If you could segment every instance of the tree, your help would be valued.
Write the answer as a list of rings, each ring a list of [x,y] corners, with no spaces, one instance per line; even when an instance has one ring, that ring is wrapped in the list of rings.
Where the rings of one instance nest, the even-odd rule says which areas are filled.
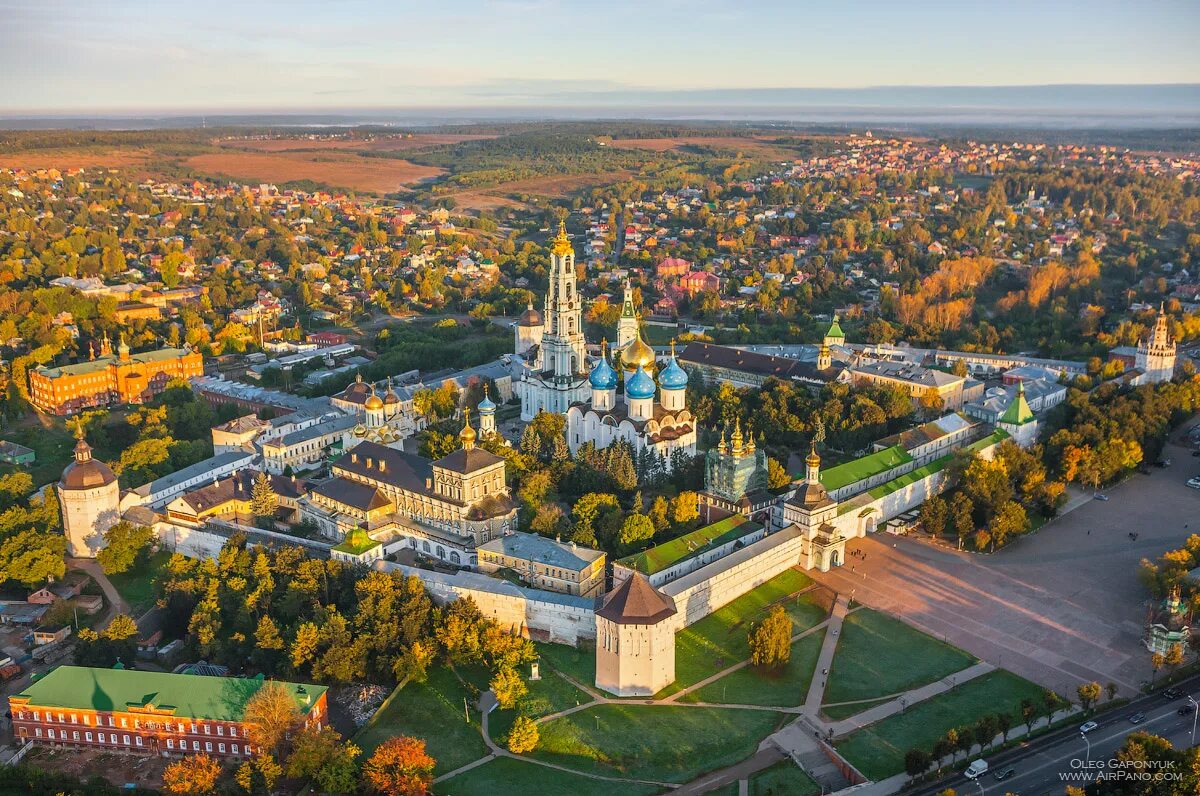
[[[309,726],[296,735],[287,764],[288,777],[301,778],[312,778],[323,791],[330,793],[349,793],[355,790],[357,783],[357,766],[355,761],[362,752],[354,743],[343,741],[339,733],[329,726],[318,729]]]
[[[1109,701],[1113,700],[1118,692],[1119,688],[1115,682],[1110,681],[1105,685],[1105,690]]]
[[[1158,652],[1154,652],[1151,657],[1152,675],[1151,688],[1153,688],[1155,679],[1158,671],[1166,664],[1166,656]]]
[[[163,774],[164,789],[167,793],[191,796],[201,796],[214,792],[221,772],[221,765],[208,754],[201,753],[187,756],[167,766]]]
[[[132,618],[125,614],[117,614],[101,632],[100,637],[114,641],[122,641],[128,639],[137,637],[139,632],[136,623]]]
[[[665,530],[669,525],[669,504],[665,497],[660,495],[655,498],[650,507],[647,514],[657,532]]]
[[[424,796],[432,782],[432,776],[435,760],[426,752],[424,740],[399,735],[384,741],[375,751],[363,767],[363,779],[370,788],[387,796]]]
[[[699,518],[698,503],[699,499],[697,493],[692,491],[682,491],[671,502],[671,518],[673,523],[677,525],[683,525]]]
[[[1012,715],[1006,712],[1002,712],[995,715],[996,724],[1002,735],[1003,742],[1007,742],[1009,733],[1012,727],[1013,719]]]
[[[1025,508],[1018,502],[1010,500],[1002,504],[988,525],[987,531],[993,551],[997,545],[1003,546],[1010,537],[1021,534],[1028,530],[1029,524]]]
[[[767,474],[768,488],[772,490],[781,489],[789,485],[792,480],[791,476],[783,465],[776,459],[772,457],[768,457],[768,470]]]
[[[909,776],[914,778],[923,774],[929,769],[933,761],[933,758],[929,751],[917,748],[907,750],[904,760],[905,770]]]
[[[766,668],[780,668],[786,665],[790,659],[791,639],[793,628],[792,620],[782,606],[776,604],[761,622],[752,627],[747,638],[751,653],[751,663],[756,666]]]
[[[653,524],[647,516],[635,511],[627,516],[621,526],[617,539],[618,544],[624,549],[632,549],[640,544],[653,538],[655,531]]]
[[[249,794],[256,796],[268,796],[272,791],[275,783],[282,773],[282,768],[271,754],[261,753],[248,760],[244,761],[239,767],[235,775],[235,782]]]
[[[276,681],[267,681],[247,700],[243,720],[247,726],[247,734],[250,741],[266,753],[276,753],[287,735],[294,729],[300,719],[300,715],[296,700],[286,687]]]
[[[490,687],[494,694],[499,705],[503,709],[512,709],[527,692],[527,686],[514,667],[506,666],[497,670],[490,683]]]
[[[1022,720],[1027,729],[1027,736],[1031,734],[1033,724],[1036,720],[1038,715],[1037,709],[1032,699],[1028,698],[1022,698],[1020,704],[1020,709]]]
[[[52,579],[61,579],[65,573],[66,538],[61,532],[49,533],[30,528],[18,532],[0,542],[0,579],[13,580],[30,587],[38,586]]]
[[[153,529],[122,520],[103,533],[104,547],[97,552],[97,560],[106,574],[120,574],[135,568],[145,551],[149,549],[155,538]]]
[[[1080,706],[1085,713],[1088,712],[1099,699],[1101,694],[1101,685],[1097,682],[1094,681],[1081,684],[1077,687],[1077,696]]]
[[[923,502],[920,507],[920,521],[925,532],[935,537],[944,534],[950,514],[948,505],[942,497],[935,495]]]
[[[277,507],[278,499],[272,487],[271,480],[267,473],[261,471],[254,481],[251,492],[251,511],[257,517],[273,517]]]
[[[960,550],[962,548],[964,539],[973,532],[975,527],[973,518],[974,506],[972,501],[963,492],[957,492],[952,495],[949,504],[949,524],[958,538]]]
[[[989,715],[980,718],[973,727],[974,738],[982,750],[991,745],[997,733],[997,724],[994,716]]]
[[[536,748],[539,741],[539,731],[536,723],[529,716],[521,715],[516,718],[506,740],[506,745],[509,751],[515,754],[524,754],[532,751]]]

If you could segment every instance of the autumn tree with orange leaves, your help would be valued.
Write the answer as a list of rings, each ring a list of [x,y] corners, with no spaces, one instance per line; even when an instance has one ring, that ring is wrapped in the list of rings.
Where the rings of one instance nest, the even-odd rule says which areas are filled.
[[[185,794],[202,796],[214,792],[221,772],[221,765],[207,753],[187,756],[170,764],[163,773],[164,790],[171,794]]]
[[[389,739],[378,747],[363,767],[363,779],[371,790],[389,796],[424,796],[432,782],[432,773],[436,762],[425,750],[425,740],[401,736]]]

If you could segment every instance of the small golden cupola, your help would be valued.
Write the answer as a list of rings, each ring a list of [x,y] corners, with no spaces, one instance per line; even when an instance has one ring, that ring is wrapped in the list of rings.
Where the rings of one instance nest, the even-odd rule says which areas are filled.
[[[468,450],[473,449],[477,438],[477,434],[471,425],[469,418],[469,409],[464,408],[464,426],[459,434],[459,438],[462,444],[463,449]]]
[[[573,249],[565,230],[565,221],[560,218],[558,233],[553,241],[551,249],[552,254],[560,256],[573,255]]]

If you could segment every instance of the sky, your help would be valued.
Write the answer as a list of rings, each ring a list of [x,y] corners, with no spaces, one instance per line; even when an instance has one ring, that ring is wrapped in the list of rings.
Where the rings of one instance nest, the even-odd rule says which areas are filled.
[[[358,108],[568,105],[613,102],[656,93],[714,89],[1200,83],[1200,0],[739,0],[449,0],[414,2],[403,0],[187,0],[0,0],[0,113],[261,111]]]

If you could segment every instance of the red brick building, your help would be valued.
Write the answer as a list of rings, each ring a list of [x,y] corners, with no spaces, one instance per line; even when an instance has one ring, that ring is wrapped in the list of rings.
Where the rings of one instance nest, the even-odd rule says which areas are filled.
[[[264,680],[69,666],[59,666],[9,699],[14,735],[20,742],[162,755],[204,753],[223,758],[246,758],[253,753],[243,720],[246,702],[264,686]],[[294,698],[304,726],[323,726],[329,722],[325,686],[281,682]]]

